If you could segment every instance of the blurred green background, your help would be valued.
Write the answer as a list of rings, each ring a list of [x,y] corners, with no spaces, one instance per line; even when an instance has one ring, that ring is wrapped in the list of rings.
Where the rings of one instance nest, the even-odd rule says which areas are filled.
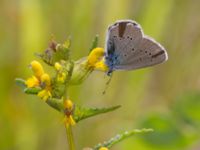
[[[99,46],[104,47],[105,39],[105,33],[108,25],[119,19],[133,19],[140,23],[143,28],[145,33],[153,37],[161,43],[167,50],[169,55],[169,59],[166,63],[153,67],[130,72],[115,72],[106,94],[102,95],[107,80],[104,73],[94,72],[82,85],[72,87],[69,94],[71,99],[77,103],[92,107],[93,106],[99,107],[115,105],[121,104],[123,107],[116,111],[85,120],[76,125],[74,132],[78,150],[87,146],[91,146],[108,139],[117,133],[134,128],[154,128],[154,132],[149,134],[137,135],[113,147],[114,150],[196,150],[200,150],[200,71],[199,67],[200,63],[200,0],[86,0],[62,0],[58,1],[52,0],[0,0],[0,100],[0,150],[40,150],[44,149],[53,150],[67,150],[67,145],[65,131],[62,122],[63,116],[41,101],[36,97],[24,94],[15,84],[14,79],[18,77],[28,78],[32,73],[27,67],[31,60],[36,59],[33,53],[42,51],[47,47],[52,34],[58,42],[63,42],[70,34],[72,39],[72,55],[75,60],[87,55],[94,36],[98,33],[100,41]]]

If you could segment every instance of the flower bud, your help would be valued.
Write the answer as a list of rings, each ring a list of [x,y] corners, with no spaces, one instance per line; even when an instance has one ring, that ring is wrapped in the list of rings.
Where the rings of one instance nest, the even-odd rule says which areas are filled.
[[[35,61],[32,61],[30,65],[31,65],[31,68],[35,76],[39,79],[40,79],[40,78],[44,73],[43,67],[42,66],[39,62],[34,60]]]

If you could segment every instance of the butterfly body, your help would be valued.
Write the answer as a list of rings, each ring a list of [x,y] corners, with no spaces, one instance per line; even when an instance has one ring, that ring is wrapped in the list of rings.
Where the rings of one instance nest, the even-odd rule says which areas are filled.
[[[133,70],[146,67],[155,65],[163,62],[167,60],[168,56],[166,50],[157,42],[153,39],[143,34],[143,33],[142,29],[139,24],[133,21],[129,20],[120,20],[122,21],[117,21],[117,22],[110,26],[109,26],[107,34],[105,50],[105,60],[106,64],[109,68],[108,74],[112,73],[112,71],[117,70]]]

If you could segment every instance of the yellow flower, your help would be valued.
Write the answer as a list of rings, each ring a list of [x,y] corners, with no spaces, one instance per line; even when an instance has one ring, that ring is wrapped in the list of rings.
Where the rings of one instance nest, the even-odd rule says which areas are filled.
[[[32,61],[30,65],[33,72],[36,78],[37,77],[39,80],[40,78],[44,73],[43,67],[42,66],[39,62],[34,60],[35,61]]]
[[[57,81],[63,83],[65,82],[66,76],[67,76],[65,72],[63,72],[63,68],[61,64],[57,62],[56,62],[54,66],[57,71]]]
[[[44,88],[43,86],[44,89],[38,93],[38,97],[39,97],[45,101],[49,98],[52,97],[51,92],[51,81],[50,76],[46,73],[44,73],[41,77],[41,83],[44,84]]]
[[[49,98],[52,97],[50,90],[46,89],[45,89],[41,91],[36,95],[39,97],[43,100],[45,101]]]
[[[87,63],[90,68],[106,72],[106,70],[107,72],[109,68],[108,67],[105,63],[104,54],[104,49],[102,48],[96,48],[92,50],[87,59]]]
[[[68,99],[66,100],[64,100],[63,104],[64,102],[64,107],[70,111],[74,110],[73,109],[73,105],[74,105],[72,101]]]
[[[66,126],[71,125],[75,125],[76,123],[74,119],[73,118],[72,114],[74,106],[73,102],[72,101],[68,99],[69,100],[64,100],[63,104],[64,102],[64,108],[65,108],[67,113],[65,113],[65,115],[64,122]]]
[[[57,62],[56,62],[54,66],[57,71],[60,71],[62,68],[61,64]]]
[[[89,55],[87,59],[87,64],[88,62],[89,67],[94,67],[97,62],[98,62],[103,58],[104,54],[104,49],[102,48],[96,48],[92,50]]]
[[[26,84],[28,88],[36,87],[39,86],[40,81],[34,76],[33,76],[29,78],[28,78],[25,83]]]
[[[41,77],[41,82],[44,83],[45,87],[49,87],[51,85],[51,81],[50,76],[46,73],[44,73]]]
[[[60,73],[58,73],[57,77],[57,81],[64,83],[64,82],[66,78],[66,73],[62,72]]]
[[[109,150],[109,149],[105,147],[101,147],[101,148],[98,149],[100,150]]]

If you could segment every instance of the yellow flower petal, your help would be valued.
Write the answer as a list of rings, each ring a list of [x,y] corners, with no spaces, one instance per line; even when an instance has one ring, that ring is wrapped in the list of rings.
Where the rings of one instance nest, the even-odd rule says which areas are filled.
[[[27,79],[25,83],[26,84],[28,88],[36,87],[39,86],[39,81],[35,76],[31,76],[33,77]]]
[[[31,65],[31,68],[35,76],[39,79],[40,79],[40,78],[44,73],[43,67],[42,66],[39,62],[34,60],[35,61],[32,61],[30,65]]]
[[[94,67],[94,69],[106,72],[106,70],[107,72],[109,68],[108,67],[105,63],[104,59],[102,59],[102,60],[96,63]]]
[[[88,57],[88,65],[92,67],[96,65],[95,64],[101,60],[103,58],[104,54],[104,49],[102,48],[96,48],[94,49],[90,52],[90,53]]]

